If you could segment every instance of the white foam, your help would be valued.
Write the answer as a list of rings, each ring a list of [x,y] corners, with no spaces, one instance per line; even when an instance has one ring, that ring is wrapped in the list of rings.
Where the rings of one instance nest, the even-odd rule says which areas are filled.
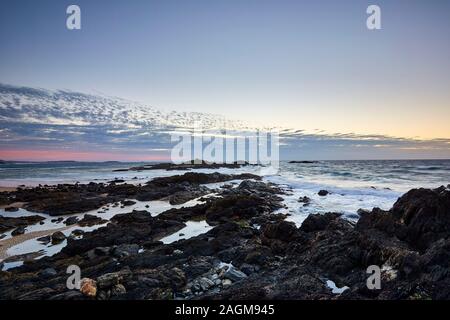
[[[333,294],[341,294],[345,291],[349,289],[349,287],[345,286],[338,288],[335,283],[331,280],[326,280],[327,287],[331,289]]]

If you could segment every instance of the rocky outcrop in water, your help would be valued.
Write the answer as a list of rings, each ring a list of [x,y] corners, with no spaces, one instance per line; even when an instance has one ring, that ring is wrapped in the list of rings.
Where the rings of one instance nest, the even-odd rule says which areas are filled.
[[[0,215],[0,233],[5,232],[9,230],[14,229],[21,227],[23,228],[29,225],[32,225],[38,223],[46,218],[43,217],[38,215],[29,216],[17,217],[5,217]]]
[[[157,170],[165,170],[169,171],[178,170],[205,169],[218,169],[223,168],[236,169],[242,166],[246,166],[250,164],[247,162],[237,163],[239,162],[229,163],[215,163],[209,162],[202,160],[192,160],[192,161],[179,164],[169,162],[165,163],[149,164],[143,166],[133,167],[126,169],[120,169],[114,170],[119,172],[124,171],[134,171]]]
[[[189,172],[181,175],[157,178],[143,185],[109,183],[69,184],[62,184],[54,186],[41,186],[33,188],[20,188],[16,191],[2,193],[0,204],[7,204],[15,202],[23,202],[25,208],[31,211],[46,213],[53,216],[65,215],[85,212],[97,209],[107,204],[130,199],[136,199],[141,201],[162,200],[168,200],[173,204],[180,204],[211,192],[201,184],[212,183],[243,179],[260,179],[260,177],[252,174],[241,174],[235,175],[216,173],[209,174]]]

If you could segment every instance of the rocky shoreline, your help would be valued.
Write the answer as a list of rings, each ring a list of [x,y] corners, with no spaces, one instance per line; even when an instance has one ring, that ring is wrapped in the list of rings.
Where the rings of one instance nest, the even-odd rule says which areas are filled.
[[[0,193],[0,204],[7,206],[21,201],[32,212],[45,213],[34,217],[13,218],[0,217],[0,230],[15,230],[40,221],[39,216],[58,216],[63,226],[102,225],[90,233],[75,229],[68,237],[55,233],[40,240],[50,243],[67,242],[60,252],[50,257],[27,261],[22,266],[5,271],[0,271],[0,299],[100,299],[385,299],[450,299],[450,189],[443,187],[435,189],[414,189],[402,196],[388,212],[378,209],[359,212],[360,218],[356,223],[345,219],[338,213],[310,214],[298,229],[293,222],[284,221],[287,215],[276,213],[283,205],[283,196],[286,190],[274,184],[263,182],[259,176],[249,174],[231,175],[216,173],[209,174],[188,172],[184,174],[154,179],[143,185],[135,185],[124,182],[97,183],[35,187]],[[87,215],[81,219],[63,216],[101,208],[106,204],[127,208],[127,201],[163,200],[178,205],[199,197],[203,200],[192,206],[172,208],[156,215],[152,214],[152,208],[115,215],[109,220]],[[207,231],[192,237],[168,243],[163,241],[167,236],[180,233],[189,223],[202,221],[211,227]],[[80,290],[69,290],[66,285],[67,269],[71,265],[78,265],[83,277]],[[366,284],[367,268],[370,264],[381,267],[381,289],[369,290]],[[204,185],[220,182],[225,184],[213,191]],[[241,181],[237,184],[226,183],[235,180]]]

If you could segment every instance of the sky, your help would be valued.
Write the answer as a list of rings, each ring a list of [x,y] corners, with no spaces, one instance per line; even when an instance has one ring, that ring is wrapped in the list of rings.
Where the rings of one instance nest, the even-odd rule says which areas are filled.
[[[450,1],[440,0],[353,1],[247,0],[187,1],[163,0],[159,1],[1,0],[0,5],[0,83],[50,89],[61,89],[119,97],[169,110],[216,113],[231,118],[267,125],[298,129],[311,134],[340,135],[381,135],[388,140],[392,138],[434,143],[443,139],[438,151],[427,145],[427,152],[413,157],[450,157],[449,145],[450,129]],[[66,7],[75,3],[81,7],[81,30],[67,30],[66,25]],[[377,4],[381,9],[381,30],[368,30],[366,26],[368,4]],[[380,155],[387,158],[403,156],[397,152],[383,151]],[[305,157],[317,157],[321,154],[312,146]],[[347,154],[338,157],[357,157],[349,147]],[[368,157],[377,157],[367,149]]]

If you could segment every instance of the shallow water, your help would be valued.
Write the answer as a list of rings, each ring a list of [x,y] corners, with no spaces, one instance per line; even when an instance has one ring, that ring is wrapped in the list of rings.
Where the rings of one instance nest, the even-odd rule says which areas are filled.
[[[109,221],[114,216],[118,214],[128,213],[134,210],[144,210],[149,212],[152,216],[156,216],[169,209],[194,206],[202,202],[200,197],[179,205],[172,205],[165,201],[144,201],[132,200],[137,203],[126,207],[107,205],[101,208],[78,214],[61,216],[65,219],[72,216],[76,216],[81,219],[86,214],[97,216]],[[35,259],[39,259],[46,256],[51,256],[61,251],[67,245],[67,240],[55,245],[51,244],[44,244],[36,240],[40,237],[35,237],[8,248],[6,252],[9,257],[34,252],[40,252],[40,255]],[[187,227],[172,235],[167,237],[169,242],[176,241],[180,239],[186,239],[200,234],[206,232],[212,228],[205,222],[187,222]],[[28,225],[25,233],[59,229],[66,226],[63,222],[52,222],[52,220],[59,217],[53,217],[42,214],[39,215],[46,217],[43,224]],[[60,231],[68,237],[74,230],[81,230],[85,232],[91,232],[109,223],[105,223],[92,226],[88,226],[82,227],[76,224],[67,227],[67,229]],[[37,214],[24,209],[20,209],[15,212],[7,212],[3,209],[0,209],[0,215],[12,217],[27,216]],[[15,267],[22,264],[15,262],[4,263],[3,270]],[[11,230],[5,233],[6,237],[1,240],[12,238]],[[185,233],[181,238],[178,233]],[[208,196],[214,196],[213,192]]]

